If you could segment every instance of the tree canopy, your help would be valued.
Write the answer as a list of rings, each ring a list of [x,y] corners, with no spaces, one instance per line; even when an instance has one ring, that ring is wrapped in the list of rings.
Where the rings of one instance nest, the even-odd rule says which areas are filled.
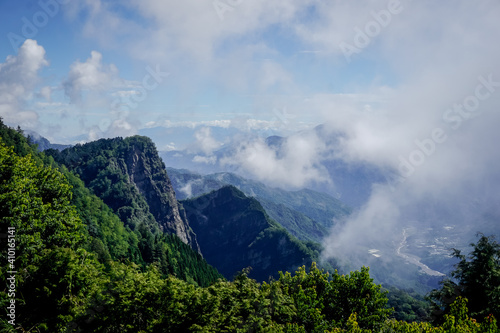
[[[472,316],[481,319],[486,317],[491,314],[498,318],[500,315],[500,245],[492,235],[488,237],[482,234],[478,234],[479,240],[475,243],[470,244],[472,250],[468,255],[464,255],[461,250],[453,249],[453,256],[459,260],[451,274],[452,279],[446,279],[441,282],[441,288],[437,290],[432,291],[429,296],[433,302],[434,308],[433,314],[436,321],[442,321],[443,315],[449,312],[451,304],[459,297],[463,297],[468,299],[468,306]]]

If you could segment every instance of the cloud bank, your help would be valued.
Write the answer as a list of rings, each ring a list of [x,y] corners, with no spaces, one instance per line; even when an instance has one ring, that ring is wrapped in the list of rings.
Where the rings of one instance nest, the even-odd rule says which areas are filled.
[[[0,63],[0,116],[8,123],[16,123],[24,128],[34,128],[38,122],[38,113],[34,110],[26,108],[26,102],[32,98],[37,84],[39,80],[38,74],[41,69],[49,64],[45,57],[45,49],[35,41],[29,39],[24,42],[20,48],[17,56],[8,56],[4,63]]]

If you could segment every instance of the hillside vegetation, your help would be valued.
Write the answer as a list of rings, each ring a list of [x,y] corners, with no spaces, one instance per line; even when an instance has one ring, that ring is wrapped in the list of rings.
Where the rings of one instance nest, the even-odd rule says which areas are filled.
[[[482,236],[469,257],[456,253],[461,259],[453,276],[457,281],[444,282],[444,287],[453,287],[453,298],[435,298],[435,306],[445,312],[436,314],[436,324],[398,321],[390,318],[392,311],[387,305],[387,293],[374,283],[366,266],[349,274],[319,270],[315,264],[299,267],[294,273],[282,272],[276,278],[260,283],[248,277],[248,270],[244,269],[230,281],[225,280],[195,251],[173,233],[143,232],[150,219],[138,220],[133,230],[87,188],[77,176],[36,150],[21,134],[0,123],[0,233],[8,236],[10,246],[2,246],[0,272],[4,287],[0,292],[0,304],[4,311],[0,319],[1,332],[323,332],[497,332],[494,315],[498,314],[499,245],[491,238]],[[467,301],[463,296],[468,297],[474,315],[486,314],[485,318],[472,319],[467,309]],[[246,203],[252,203],[233,188],[226,188]]]

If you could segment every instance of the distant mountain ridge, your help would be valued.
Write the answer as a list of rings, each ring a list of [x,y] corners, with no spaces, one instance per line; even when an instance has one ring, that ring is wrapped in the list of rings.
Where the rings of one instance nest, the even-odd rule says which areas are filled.
[[[304,137],[306,141],[311,140],[320,142],[329,148],[319,154],[315,162],[330,182],[311,182],[304,185],[318,192],[326,193],[352,207],[361,207],[370,198],[373,184],[383,184],[388,182],[388,175],[393,175],[394,171],[384,170],[368,162],[358,161],[347,161],[338,156],[342,148],[342,133],[332,132],[324,125],[319,125],[309,130],[298,132],[288,137],[274,135],[268,136],[260,136],[273,153],[275,158],[279,161],[283,159],[293,147],[294,138]],[[221,163],[221,161],[231,161],[233,156],[237,156],[241,147],[257,138],[242,136],[224,144],[219,148],[207,154],[186,149],[177,150],[161,151],[160,154],[170,167],[178,169],[185,169],[202,174],[206,174],[226,172],[237,173],[247,178],[256,177],[253,172],[245,171],[245,167],[237,163]]]
[[[186,170],[167,168],[167,170],[178,198],[182,199],[195,197],[227,185],[232,185],[236,187],[248,196],[255,197],[262,205],[271,218],[283,226],[293,235],[302,240],[320,242],[322,238],[328,235],[328,231],[334,224],[348,216],[353,210],[338,200],[326,194],[305,189],[296,191],[287,191],[282,189],[269,187],[262,183],[244,178],[231,173],[219,173],[207,175],[202,175]]]
[[[56,144],[52,143],[47,139],[36,132],[28,130],[24,130],[24,134],[27,138],[28,136],[32,142],[33,143],[38,145],[38,151],[44,151],[48,149],[55,149],[61,151],[67,148],[71,147],[71,145],[61,144]]]

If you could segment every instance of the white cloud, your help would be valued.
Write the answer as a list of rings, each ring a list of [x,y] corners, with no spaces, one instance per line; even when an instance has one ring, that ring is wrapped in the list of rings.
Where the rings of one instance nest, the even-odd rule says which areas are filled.
[[[212,137],[211,130],[209,127],[203,127],[195,133],[196,144],[196,148],[206,155],[210,155],[217,149],[221,147],[221,143],[216,140]]]
[[[192,161],[196,163],[200,163],[214,165],[217,161],[217,157],[212,155],[213,156],[209,156],[197,155],[195,156],[194,156]]]
[[[5,62],[0,64],[0,116],[8,123],[19,125],[25,128],[34,128],[38,121],[38,114],[34,111],[25,108],[25,102],[33,97],[35,87],[39,80],[38,73],[44,66],[48,66],[48,62],[45,57],[45,49],[34,40],[27,39],[20,48],[17,56],[8,56]]]
[[[146,41],[157,50],[173,52],[173,50],[181,50],[202,61],[208,62],[212,60],[214,51],[226,38],[261,31],[273,24],[288,24],[300,10],[307,7],[309,1],[300,1],[296,0],[286,2],[258,0],[254,1],[245,1],[236,6],[231,6],[235,9],[226,13],[222,21],[214,7],[214,1],[201,2],[194,0],[188,0],[181,3],[171,0],[164,1],[154,0],[139,1],[133,0],[134,6],[147,18],[152,19],[156,26],[150,33],[151,39]]]
[[[341,103],[325,96],[316,96],[315,106],[324,114],[330,128],[344,132],[338,156],[348,161],[366,162],[394,169],[388,176],[393,181],[386,186],[375,188],[369,201],[347,223],[332,230],[331,236],[325,243],[327,256],[344,256],[348,259],[358,245],[387,246],[399,236],[402,228],[414,223],[425,224],[438,228],[446,223],[460,225],[460,230],[473,234],[488,217],[499,218],[497,209],[500,184],[498,173],[500,165],[500,153],[493,143],[500,141],[500,136],[495,124],[500,123],[500,72],[497,65],[500,54],[500,45],[496,42],[500,37],[500,23],[495,19],[500,13],[500,3],[491,1],[476,3],[461,1],[452,6],[447,2],[401,2],[411,10],[402,13],[378,36],[373,49],[367,50],[359,57],[376,57],[392,63],[391,68],[401,83],[383,93],[375,91],[385,101],[365,110],[362,103]],[[455,105],[467,103],[475,109],[470,112],[464,107],[454,113]],[[473,106],[477,91],[489,94]],[[492,80],[490,87],[493,91],[478,87],[485,80]],[[328,44],[325,36],[316,46]],[[437,129],[440,140],[432,138]],[[447,114],[459,120],[451,122]],[[358,258],[360,264],[367,263]],[[411,171],[404,170],[409,165]]]
[[[339,45],[343,42],[356,45],[356,35],[377,20],[373,14],[388,9],[389,0],[354,2],[317,0],[305,1],[243,1],[225,14],[222,21],[210,1],[133,0],[120,4],[111,1],[87,0],[66,5],[76,15],[86,11],[84,36],[98,39],[103,47],[116,48],[150,64],[172,72],[173,84],[181,96],[179,105],[192,103],[191,97],[203,95],[207,86],[214,89],[216,97],[198,104],[212,104],[211,113],[218,107],[213,101],[231,97],[236,90],[241,97],[244,116],[232,119],[225,113],[219,120],[150,122],[146,126],[184,126],[197,129],[204,126],[235,127],[243,130],[274,129],[280,125],[270,119],[274,109],[286,109],[293,117],[282,123],[286,130],[308,116],[324,121],[329,132],[343,134],[336,147],[311,134],[289,137],[279,154],[261,139],[247,140],[238,146],[234,155],[221,161],[269,183],[299,187],[328,179],[320,161],[332,155],[349,163],[360,162],[393,169],[396,177],[402,158],[408,160],[422,149],[419,145],[431,138],[435,129],[441,128],[448,139],[442,143],[434,143],[434,148],[403,182],[376,189],[368,203],[343,227],[339,227],[330,243],[346,244],[383,238],[383,233],[398,228],[403,216],[411,218],[416,208],[431,197],[437,206],[447,206],[451,202],[469,202],[471,195],[477,196],[483,208],[496,201],[500,155],[494,144],[500,140],[496,126],[499,122],[500,89],[479,104],[475,118],[461,117],[460,127],[456,130],[443,117],[448,109],[474,95],[481,76],[500,83],[498,63],[500,56],[500,2],[493,0],[480,1],[401,1],[402,10],[384,26],[347,62]],[[43,48],[28,40],[17,56],[8,58],[0,67],[0,115],[28,123],[36,121],[38,115],[24,108],[23,101],[31,97],[39,69],[47,65]],[[65,82],[66,94],[75,102],[88,92],[126,98],[137,94],[137,83],[120,80],[116,67],[104,63],[100,53],[94,51],[86,61],[74,63]],[[121,113],[113,108],[104,127],[92,126],[91,137],[134,134],[139,123],[133,113]],[[213,153],[220,144],[209,131],[203,128],[196,133],[196,142],[192,149],[201,163],[215,163]],[[317,82],[309,80],[299,81],[317,63],[322,75]],[[47,88],[39,93],[49,102],[52,94]],[[315,50],[306,55],[296,49]],[[328,248],[333,255],[339,249]],[[485,209],[477,209],[478,216]]]
[[[40,94],[39,92],[40,97],[44,98],[46,101],[50,103],[52,100],[52,87],[48,86],[47,86],[40,88]]]
[[[170,0],[165,1],[155,0],[138,1],[134,0],[119,4],[101,0],[90,0],[68,5],[68,10],[74,18],[80,13],[85,12],[84,36],[99,41],[103,48],[110,48],[126,52],[134,58],[151,65],[160,65],[171,73],[181,97],[190,100],[207,81],[219,85],[234,92],[248,93],[249,89],[257,88],[260,92],[269,87],[285,89],[288,93],[295,88],[290,70],[274,59],[278,53],[275,45],[263,42],[260,38],[269,29],[273,29],[278,26],[289,28],[313,1],[309,0],[305,1],[296,0],[284,2],[259,0],[242,2],[238,5],[232,4],[233,8],[221,21],[212,1],[185,0],[181,2]],[[242,43],[236,41],[241,38],[245,41]]]
[[[219,161],[223,165],[227,165],[237,167],[240,171],[268,184],[275,186],[298,188],[306,186],[312,182],[329,182],[328,174],[325,168],[320,164],[326,152],[326,147],[317,136],[315,132],[306,132],[304,133],[292,136],[284,140],[281,146],[268,145],[263,139],[259,138],[253,139],[240,143],[237,148],[235,153],[230,156],[226,156]]]
[[[123,82],[119,77],[118,70],[114,64],[106,65],[102,63],[102,54],[96,51],[92,51],[90,57],[84,62],[76,61],[71,65],[71,69],[66,80],[62,83],[66,94],[70,99],[72,103],[78,103],[81,101],[83,92],[107,92],[114,87],[123,86]]]

